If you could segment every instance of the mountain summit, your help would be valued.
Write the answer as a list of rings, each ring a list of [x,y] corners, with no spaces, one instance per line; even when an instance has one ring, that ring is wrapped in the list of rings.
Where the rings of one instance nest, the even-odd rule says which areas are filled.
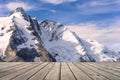
[[[25,12],[23,8],[21,7],[16,8],[14,11],[12,11],[10,15],[15,14],[13,13],[18,13],[25,14]]]
[[[119,61],[119,59],[118,55],[104,46],[100,44],[96,41],[94,40],[86,40],[79,38],[77,34],[76,33],[71,31],[62,24],[55,21],[50,20],[46,20],[39,23],[38,23],[37,19],[32,18],[27,14],[25,12],[22,7],[19,7],[14,11],[7,17],[0,17],[0,55],[1,61],[8,61],[6,62],[12,61],[16,61],[35,62],[39,61],[46,62],[56,62],[54,61],[61,62],[102,62],[107,61],[105,62],[111,61],[109,62]]]

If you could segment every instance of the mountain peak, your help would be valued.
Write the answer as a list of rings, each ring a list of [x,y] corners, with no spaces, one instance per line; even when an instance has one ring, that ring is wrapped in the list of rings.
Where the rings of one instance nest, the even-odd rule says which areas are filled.
[[[17,7],[14,12],[24,12],[24,9],[21,7]]]
[[[44,24],[42,23],[46,24],[50,24],[48,23],[54,24],[58,23],[58,22],[51,20],[45,19],[47,20],[45,20],[40,23]]]
[[[74,32],[71,31],[62,24],[56,21],[50,20],[45,20],[38,24],[38,23],[37,19],[33,18],[27,14],[26,13],[22,7],[17,7],[9,16],[9,17],[0,18],[0,59],[2,59],[4,61],[44,61],[42,62],[48,61],[67,62],[78,62],[82,61],[94,62],[92,61],[98,62],[102,62],[106,61],[107,62],[120,61],[120,57],[119,54],[117,54],[110,50],[105,47],[97,42],[98,41],[88,40],[88,41],[81,38]]]
[[[46,27],[49,28],[47,27],[51,28],[55,28],[64,27],[64,25],[58,22],[51,20],[49,20],[47,19],[43,21],[39,24],[43,26],[44,27]]]
[[[25,12],[23,8],[21,7],[17,7],[16,9],[9,14],[9,16],[13,15],[14,13],[18,13],[25,14]]]
[[[22,7],[18,7],[12,12],[11,12],[9,16],[11,17],[15,17],[24,18],[26,20],[28,20],[29,15],[27,15],[25,11]]]

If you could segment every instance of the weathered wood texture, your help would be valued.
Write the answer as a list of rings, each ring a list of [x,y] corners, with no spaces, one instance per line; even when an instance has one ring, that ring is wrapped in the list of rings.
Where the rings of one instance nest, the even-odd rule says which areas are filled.
[[[0,66],[0,80],[120,80],[120,64],[119,62],[111,63],[94,63],[90,62],[82,63],[81,62],[75,63],[69,62],[71,63],[57,62],[44,62],[46,63],[38,62],[40,63],[34,62],[13,62],[5,63],[7,62],[2,63],[1,61]]]

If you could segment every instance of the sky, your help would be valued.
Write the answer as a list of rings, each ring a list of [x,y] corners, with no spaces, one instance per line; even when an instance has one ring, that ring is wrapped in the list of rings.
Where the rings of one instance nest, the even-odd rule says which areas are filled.
[[[0,16],[6,16],[17,7],[23,7],[27,13],[33,17],[38,17],[36,18],[40,21],[42,21],[46,19],[53,20],[61,23],[68,27],[70,30],[75,32],[82,38],[89,39],[87,38],[96,40],[112,49],[119,51],[120,51],[120,40],[119,36],[120,32],[120,0],[0,0]]]

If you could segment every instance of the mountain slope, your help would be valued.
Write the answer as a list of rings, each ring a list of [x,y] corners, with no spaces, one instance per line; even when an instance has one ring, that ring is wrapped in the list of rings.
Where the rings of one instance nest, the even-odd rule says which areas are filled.
[[[4,17],[0,18],[0,53],[1,61],[31,61],[29,62],[36,61],[40,61],[47,62],[45,61],[52,62],[50,61],[74,62],[99,62],[108,61],[112,62],[114,61],[118,61],[119,59],[118,55],[104,46],[100,44],[96,41],[92,40],[84,40],[78,37],[78,35],[74,32],[71,31],[60,23],[54,21],[48,20],[43,21],[40,23],[35,19],[26,14],[23,9],[19,7],[14,11],[7,17]]]
[[[17,8],[9,17],[1,18],[0,21],[0,30],[1,28],[0,35],[1,33],[0,39],[0,43],[3,43],[0,46],[1,54],[1,58],[5,61],[22,61],[20,60],[25,61],[52,61],[52,59],[50,55],[46,50],[41,44],[39,39],[38,36],[34,35],[35,32],[34,28],[36,27],[36,23],[34,23],[34,20],[29,16],[25,14],[23,9],[21,8]],[[39,27],[38,25],[37,27]]]
[[[84,40],[78,37],[76,33],[72,32],[67,28],[65,27],[61,24],[54,21],[48,20],[46,20],[42,22],[38,25],[40,25],[41,35],[42,36],[40,36],[44,46],[56,60],[57,61],[69,62],[70,61],[74,62],[85,61],[95,62],[110,61],[117,61],[117,56],[116,54],[105,47],[97,42],[92,40]]]

